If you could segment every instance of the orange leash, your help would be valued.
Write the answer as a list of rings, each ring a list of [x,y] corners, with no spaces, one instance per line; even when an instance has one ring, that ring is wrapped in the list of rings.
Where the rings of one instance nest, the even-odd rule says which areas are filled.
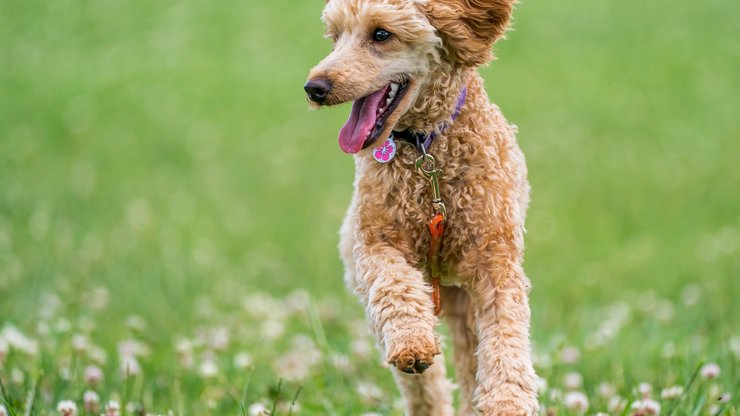
[[[429,228],[431,238],[427,258],[430,271],[430,278],[433,290],[432,297],[434,304],[434,313],[438,316],[441,311],[441,295],[440,270],[440,258],[439,254],[441,246],[442,239],[444,232],[445,218],[442,213],[437,213],[429,221]]]
[[[433,291],[432,294],[435,315],[439,315],[441,311],[440,253],[446,218],[446,208],[441,198],[439,182],[439,177],[442,172],[437,168],[435,158],[426,153],[422,146],[423,155],[417,159],[415,166],[430,182],[432,190],[432,207],[433,215],[429,222],[430,237],[430,243],[427,258],[431,283]]]

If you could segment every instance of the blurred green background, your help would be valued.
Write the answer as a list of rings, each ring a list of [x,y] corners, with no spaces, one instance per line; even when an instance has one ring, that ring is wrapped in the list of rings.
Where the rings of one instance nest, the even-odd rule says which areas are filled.
[[[106,346],[126,331],[125,317],[134,313],[147,319],[146,335],[159,357],[172,353],[172,338],[203,320],[196,302],[206,297],[216,304],[257,291],[279,296],[304,287],[314,299],[334,297],[341,312],[360,319],[362,309],[344,289],[337,251],[337,230],[351,195],[354,162],[338,148],[336,135],[349,110],[348,105],[309,113],[302,88],[308,70],[331,50],[319,18],[324,1],[73,1],[5,0],[0,3],[0,326],[11,323],[32,332],[49,292],[60,298],[69,316],[90,314],[105,325],[95,333]],[[736,368],[725,341],[740,332],[740,137],[736,123],[740,112],[740,3],[727,1],[672,1],[574,2],[524,1],[517,7],[514,29],[495,47],[498,60],[482,70],[491,97],[519,129],[519,142],[527,157],[533,198],[528,218],[526,270],[532,281],[533,335],[537,345],[547,345],[555,335],[579,340],[604,305],[623,300],[638,306],[666,299],[677,312],[668,322],[636,319],[615,350],[590,363],[596,374],[616,366],[644,377],[662,372],[646,351],[659,351],[669,339],[690,357],[720,360]],[[110,303],[104,311],[90,312],[85,294],[101,285],[109,290]],[[698,294],[699,306],[684,307],[680,300]],[[380,385],[391,386],[390,376],[377,370]],[[307,386],[306,402],[321,402]],[[702,348],[690,347],[698,335]]]

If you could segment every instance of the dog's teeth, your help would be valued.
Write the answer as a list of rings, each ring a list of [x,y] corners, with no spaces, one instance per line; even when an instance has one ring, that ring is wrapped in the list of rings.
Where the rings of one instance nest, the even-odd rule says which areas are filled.
[[[387,106],[390,105],[393,99],[393,97],[389,96],[390,97],[386,100],[386,104]]]
[[[394,99],[397,92],[399,88],[399,84],[393,83],[391,83],[390,86],[390,90],[388,94],[388,98],[387,102],[388,104]]]

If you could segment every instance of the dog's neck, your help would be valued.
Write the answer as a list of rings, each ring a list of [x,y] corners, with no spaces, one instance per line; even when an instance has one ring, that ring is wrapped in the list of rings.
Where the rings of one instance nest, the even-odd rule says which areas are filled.
[[[453,66],[443,62],[429,77],[425,84],[421,87],[414,103],[411,107],[400,119],[395,130],[430,131],[437,129],[450,119],[457,107],[459,94],[468,81],[474,69]]]
[[[393,131],[393,137],[397,140],[402,140],[416,147],[420,153],[426,153],[429,148],[436,137],[443,134],[448,127],[453,123],[461,111],[466,99],[468,86],[464,85],[459,93],[455,108],[453,113],[449,119],[439,125],[435,126],[433,130],[425,131],[413,131],[409,129]]]

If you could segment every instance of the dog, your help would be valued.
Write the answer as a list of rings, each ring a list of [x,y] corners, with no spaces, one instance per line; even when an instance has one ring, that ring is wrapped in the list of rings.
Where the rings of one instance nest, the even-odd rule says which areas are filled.
[[[409,415],[453,415],[452,384],[447,378],[436,327],[442,318],[449,326],[461,406],[460,415],[535,415],[538,411],[536,376],[531,362],[529,290],[531,285],[523,270],[524,222],[530,195],[525,160],[515,138],[516,128],[505,120],[498,107],[491,103],[476,68],[492,60],[492,44],[505,35],[513,9],[513,0],[327,0],[322,17],[333,45],[333,51],[312,70],[304,87],[312,108],[353,102],[351,114],[339,133],[339,148],[355,157],[354,195],[340,231],[340,252],[345,268],[345,284],[360,298],[384,359],[391,366]]]

